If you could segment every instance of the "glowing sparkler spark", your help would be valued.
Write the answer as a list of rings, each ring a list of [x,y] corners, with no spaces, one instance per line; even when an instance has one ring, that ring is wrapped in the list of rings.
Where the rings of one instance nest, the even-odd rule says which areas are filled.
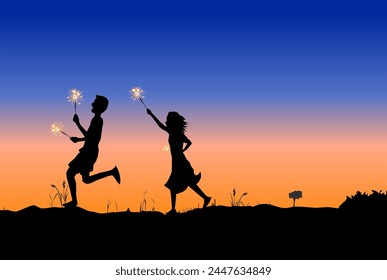
[[[134,100],[140,100],[146,109],[148,109],[144,102],[143,102],[142,98],[145,98],[144,93],[143,89],[142,89],[139,87],[134,87],[130,90],[131,96],[131,98]]]
[[[54,122],[50,127],[50,129],[53,135],[55,136],[62,135],[59,133],[61,133],[69,137],[71,137],[63,131],[63,125],[60,123]]]
[[[170,150],[168,146],[166,145],[164,145],[162,149],[162,151],[167,152]]]
[[[133,87],[131,90],[132,99],[135,100],[139,99],[143,97],[144,91],[139,87]]]
[[[69,101],[70,102],[74,103],[75,112],[76,114],[76,107],[77,103],[79,106],[81,103],[82,98],[83,100],[82,92],[77,89],[74,88],[69,90],[69,96],[67,97]]]

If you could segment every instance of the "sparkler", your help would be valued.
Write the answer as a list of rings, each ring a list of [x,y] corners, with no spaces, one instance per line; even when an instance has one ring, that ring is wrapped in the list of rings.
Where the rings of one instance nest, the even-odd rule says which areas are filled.
[[[167,152],[170,150],[169,147],[170,146],[164,145],[162,149],[162,151]]]
[[[83,97],[82,94],[82,92],[77,89],[74,88],[69,90],[69,94],[68,98],[69,102],[73,102],[74,103],[75,113],[77,113],[76,111],[76,107],[77,103],[78,105],[82,104],[80,103]]]
[[[144,95],[144,91],[139,87],[134,87],[130,90],[131,96],[131,98],[134,100],[140,100],[146,109],[148,109],[144,102],[143,102],[142,98],[146,97]]]
[[[50,129],[53,135],[56,136],[61,135],[58,133],[61,133],[69,137],[70,139],[70,136],[63,131],[63,125],[60,123],[54,122],[50,127]]]

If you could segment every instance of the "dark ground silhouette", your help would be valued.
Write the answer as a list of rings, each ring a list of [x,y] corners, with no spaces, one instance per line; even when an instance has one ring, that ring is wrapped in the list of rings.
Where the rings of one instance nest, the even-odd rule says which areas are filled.
[[[145,259],[202,259],[217,260],[252,259],[335,260],[339,259],[364,260],[387,259],[386,231],[385,226],[387,210],[352,210],[326,207],[320,208],[296,207],[282,208],[271,205],[262,204],[255,206],[211,206],[201,209],[196,209],[170,216],[157,211],[96,213],[80,208],[41,208],[32,206],[16,211],[0,210],[0,238],[3,244],[1,251],[1,259],[73,259],[77,260],[88,259],[94,260]]]

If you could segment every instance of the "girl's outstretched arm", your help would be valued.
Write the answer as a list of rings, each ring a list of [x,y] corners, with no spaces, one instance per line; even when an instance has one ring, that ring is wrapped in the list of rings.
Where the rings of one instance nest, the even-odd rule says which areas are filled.
[[[158,118],[154,115],[150,109],[147,109],[147,112],[153,119],[160,128],[166,131],[167,131],[167,127],[162,123],[158,120]]]

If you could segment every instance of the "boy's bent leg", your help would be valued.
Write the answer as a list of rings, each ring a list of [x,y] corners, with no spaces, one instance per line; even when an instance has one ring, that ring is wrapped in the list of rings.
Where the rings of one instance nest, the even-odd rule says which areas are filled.
[[[120,175],[117,167],[115,167],[111,170],[102,172],[92,175],[91,175],[88,173],[81,173],[83,182],[87,184],[89,184],[96,181],[104,178],[108,176],[113,176],[119,184],[120,182]]]
[[[121,180],[119,171],[116,165],[112,170],[113,171],[113,175],[118,184],[120,184]]]

